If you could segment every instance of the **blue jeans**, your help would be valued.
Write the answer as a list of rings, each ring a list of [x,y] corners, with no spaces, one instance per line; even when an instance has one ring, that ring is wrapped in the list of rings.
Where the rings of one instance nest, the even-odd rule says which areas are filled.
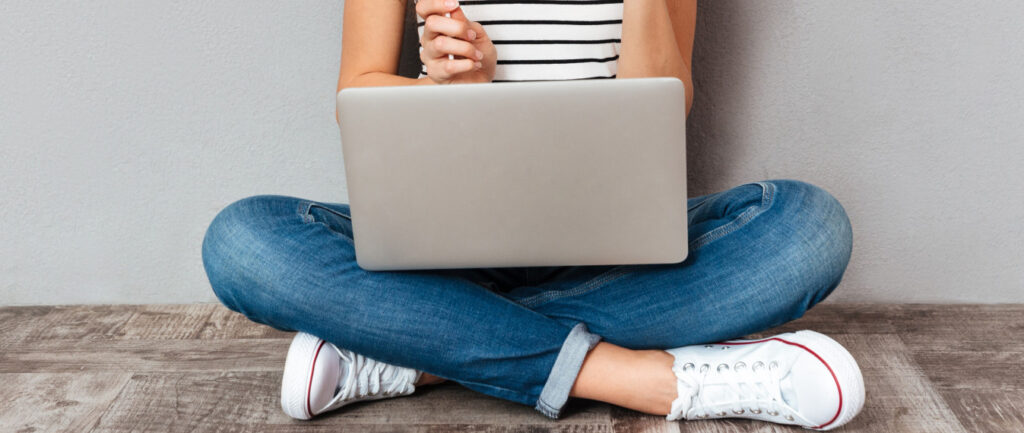
[[[851,255],[852,235],[849,219],[840,203],[823,189],[799,181],[775,180],[748,184],[721,192],[689,199],[689,257],[680,264],[570,267],[546,267],[384,272],[365,271],[356,265],[348,206],[280,196],[259,196],[242,199],[220,212],[209,227],[203,246],[203,262],[214,292],[227,307],[274,329],[303,331],[379,361],[424,371],[486,394],[532,406],[551,418],[558,418],[587,352],[601,339],[631,349],[661,349],[724,340],[771,328],[802,316],[806,310],[826,297],[839,283]]]

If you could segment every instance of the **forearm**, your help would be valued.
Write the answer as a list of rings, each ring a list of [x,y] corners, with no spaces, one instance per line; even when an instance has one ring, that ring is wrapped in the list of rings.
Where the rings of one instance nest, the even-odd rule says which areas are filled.
[[[356,75],[350,78],[344,75],[339,76],[338,89],[339,92],[345,88],[368,87],[405,86],[416,85],[432,85],[436,83],[428,77],[415,79],[384,72],[370,72]],[[338,114],[336,111],[336,122],[338,119]]]
[[[622,39],[617,78],[664,77],[677,77],[683,82],[686,90],[686,105],[688,112],[693,103],[693,81],[688,59],[684,59],[677,41],[674,25],[670,16],[667,0],[624,0],[623,10]]]
[[[352,87],[400,86],[422,84],[429,84],[429,80],[420,80],[408,78],[397,75],[403,36],[405,31],[404,25],[407,0],[352,0],[345,2],[341,58],[337,87],[338,91]]]
[[[338,87],[338,91],[348,88],[355,87],[375,87],[398,86],[421,85],[431,85],[436,83],[428,77],[415,79],[384,72],[370,72],[357,75],[351,78],[343,76],[339,79]]]

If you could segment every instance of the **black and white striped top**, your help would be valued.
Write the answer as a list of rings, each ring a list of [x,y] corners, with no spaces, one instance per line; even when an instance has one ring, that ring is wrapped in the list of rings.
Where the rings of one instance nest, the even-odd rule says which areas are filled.
[[[617,62],[620,50],[623,7],[622,0],[461,0],[460,4],[468,19],[481,23],[496,46],[498,60],[494,82],[615,78],[617,71]],[[418,17],[419,36],[423,31],[423,19]],[[426,70],[422,68],[420,77],[426,76]]]

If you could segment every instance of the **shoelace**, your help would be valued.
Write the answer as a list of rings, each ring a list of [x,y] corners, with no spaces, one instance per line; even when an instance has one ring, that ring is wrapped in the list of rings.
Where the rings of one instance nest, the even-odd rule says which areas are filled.
[[[353,374],[349,374],[340,385],[340,391],[334,400],[339,401],[348,401],[354,399],[361,399],[368,396],[388,396],[411,393],[414,388],[416,374],[415,370],[399,367],[374,360],[350,351],[338,351],[339,355],[346,361],[351,362]]]
[[[730,409],[733,415],[739,416],[748,412],[754,415],[758,415],[764,412],[771,416],[777,416],[788,408],[782,399],[781,390],[781,379],[778,364],[774,362],[767,364],[757,361],[749,367],[743,362],[738,362],[732,366],[721,364],[714,368],[705,363],[698,368],[692,363],[687,363],[681,368],[675,369],[677,377],[693,390],[690,407],[684,413],[699,419],[707,418],[711,416],[722,417],[729,415],[724,409]],[[727,401],[712,401],[707,398],[705,390],[707,380],[712,373],[731,389],[734,398]],[[787,414],[786,419],[792,421],[793,417]]]

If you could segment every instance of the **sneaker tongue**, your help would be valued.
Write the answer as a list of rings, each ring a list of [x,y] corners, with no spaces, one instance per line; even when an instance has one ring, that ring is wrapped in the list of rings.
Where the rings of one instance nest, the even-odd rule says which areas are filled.
[[[797,394],[792,379],[791,380],[792,373],[790,372],[780,380],[780,389],[782,398],[787,405],[791,407],[798,407]]]
[[[335,391],[335,395],[339,394],[343,389],[344,385],[347,383],[349,375],[353,374],[353,363],[349,362],[342,362],[342,368],[339,374],[338,383],[337,387]]]
[[[732,388],[724,384],[715,384],[713,385],[707,386],[702,390],[703,398],[706,401],[718,402],[736,400],[736,393]]]
[[[710,383],[705,385],[701,391],[701,399],[705,401],[717,402],[728,401],[736,400],[736,392],[734,388],[725,383]],[[781,396],[786,405],[792,407],[797,407],[797,392],[790,373],[787,373],[779,382]],[[749,384],[742,384],[741,387],[745,390],[749,390]]]
[[[707,383],[700,391],[700,396],[697,396],[697,389],[683,384],[679,384],[679,396],[673,404],[673,413],[676,413],[676,406],[680,409],[679,413],[686,414],[694,403],[694,399],[698,398],[702,401],[707,402],[715,402],[736,401],[736,394],[734,389],[726,384],[716,383]]]

